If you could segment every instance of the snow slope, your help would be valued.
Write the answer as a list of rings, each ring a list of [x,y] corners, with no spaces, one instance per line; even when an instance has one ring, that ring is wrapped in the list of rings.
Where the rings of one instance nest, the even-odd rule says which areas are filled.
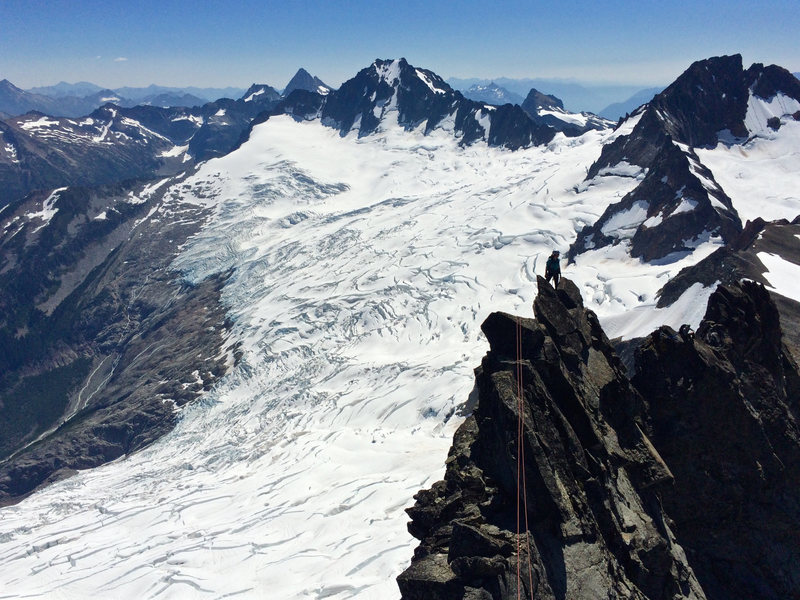
[[[231,155],[205,163],[196,174],[167,192],[164,206],[151,218],[167,218],[180,202],[202,204],[216,209],[201,233],[186,246],[175,265],[191,281],[234,268],[223,294],[244,352],[240,365],[202,400],[185,409],[177,429],[146,450],[49,487],[15,506],[0,509],[0,598],[397,598],[396,576],[407,565],[416,544],[407,531],[405,511],[416,491],[440,478],[461,408],[473,387],[472,370],[488,348],[478,327],[491,310],[530,314],[536,277],[553,247],[565,251],[579,230],[637,185],[634,178],[611,174],[581,184],[588,167],[617,133],[592,131],[576,139],[558,135],[549,146],[511,152],[479,144],[461,149],[446,131],[427,136],[392,126],[360,139],[308,122],[278,116],[255,128],[250,140]],[[631,260],[623,244],[582,255],[564,274],[575,280],[602,321],[631,336],[635,333],[621,314],[638,306],[637,328],[650,331],[658,322],[654,293],[667,279],[712,251],[718,243],[711,239],[691,255],[673,257],[656,266]]]
[[[778,95],[770,102],[751,96],[745,121],[752,134],[751,138],[740,144],[727,142],[723,134],[720,143],[713,149],[694,149],[702,162],[713,172],[715,180],[719,183],[731,199],[743,222],[760,217],[767,221],[785,218],[792,220],[800,214],[800,123],[784,111],[800,111],[800,102]],[[769,117],[780,118],[781,126],[776,132],[765,125]]]

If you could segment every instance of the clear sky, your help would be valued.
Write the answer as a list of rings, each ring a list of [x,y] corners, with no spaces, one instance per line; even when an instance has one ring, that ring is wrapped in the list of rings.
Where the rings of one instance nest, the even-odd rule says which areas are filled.
[[[238,0],[0,0],[0,76],[23,88],[84,80],[108,87],[141,86],[149,84],[246,87],[253,82],[267,83],[282,89],[300,65],[335,87],[377,58],[406,57],[412,64],[430,69],[445,77],[546,77],[647,85],[669,83],[694,60],[722,54],[742,53],[746,67],[753,62],[775,63],[800,72],[800,4],[799,0],[621,1],[617,2],[571,1],[411,0],[391,2],[380,0]]]

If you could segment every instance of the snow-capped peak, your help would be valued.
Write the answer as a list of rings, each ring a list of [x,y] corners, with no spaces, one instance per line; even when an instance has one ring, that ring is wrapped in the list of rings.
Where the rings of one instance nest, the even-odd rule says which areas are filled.
[[[373,65],[379,80],[386,83],[393,88],[400,84],[401,62],[405,63],[405,59],[400,59],[398,60],[390,60],[386,61],[376,60]]]
[[[303,96],[288,98],[278,110],[304,120],[320,118],[324,124],[339,129],[343,137],[355,131],[360,138],[399,124],[405,130],[421,129],[426,135],[436,129],[442,129],[457,137],[462,144],[470,144],[481,140],[493,146],[503,146],[513,149],[550,142],[555,133],[552,128],[532,122],[519,106],[507,105],[496,109],[489,108],[483,103],[470,100],[455,91],[440,77],[432,71],[410,65],[404,58],[386,60],[378,59],[324,98]],[[493,126],[496,122],[502,123],[501,127]]]

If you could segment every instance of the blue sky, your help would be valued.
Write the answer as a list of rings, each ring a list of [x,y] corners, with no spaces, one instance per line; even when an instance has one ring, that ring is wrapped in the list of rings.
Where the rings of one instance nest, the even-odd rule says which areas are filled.
[[[414,65],[431,69],[444,77],[549,77],[647,85],[669,83],[694,60],[722,54],[742,53],[746,67],[753,62],[775,63],[800,72],[800,3],[795,0],[672,2],[643,0],[618,2],[480,1],[305,1],[103,0],[0,0],[0,79],[5,78],[22,87],[86,80],[109,87],[149,85],[247,86],[254,81],[283,87],[300,65],[332,85],[338,85],[376,58],[405,57]]]

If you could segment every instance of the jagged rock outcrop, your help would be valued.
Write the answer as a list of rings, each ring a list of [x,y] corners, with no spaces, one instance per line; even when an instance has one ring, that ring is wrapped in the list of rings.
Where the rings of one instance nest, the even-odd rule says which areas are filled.
[[[522,108],[534,122],[552,127],[557,131],[561,132],[570,137],[578,136],[588,131],[608,129],[613,126],[612,122],[591,113],[583,112],[578,114],[569,112],[564,109],[562,100],[553,95],[547,95],[532,87],[525,99],[521,104]]]
[[[622,366],[593,313],[583,308],[578,289],[567,279],[557,291],[539,277],[539,294],[534,304],[535,320],[498,313],[491,314],[482,326],[492,348],[475,374],[480,398],[474,412],[457,431],[447,463],[445,479],[417,495],[408,530],[421,541],[410,567],[397,579],[404,599],[467,599],[562,598],[704,598],[659,502],[659,490],[671,484],[672,474],[641,430],[645,403],[626,378]],[[525,485],[518,484],[517,430],[521,422]],[[517,501],[524,507],[521,516],[522,536],[517,536]],[[516,386],[521,385],[524,396],[520,405]]]
[[[716,145],[721,131],[745,139],[750,133],[745,122],[750,95],[769,100],[779,92],[796,99],[800,98],[800,82],[786,70],[776,65],[754,64],[745,71],[740,54],[714,57],[693,63],[682,75],[649,102],[643,111],[631,135],[621,137],[604,148],[601,156],[589,170],[587,178],[595,177],[601,169],[617,164],[622,160],[648,168],[666,140],[694,147]]]
[[[249,103],[253,102],[259,104],[275,102],[280,99],[281,95],[277,90],[266,84],[258,84],[254,83],[247,89],[240,99],[241,102],[245,103]]]
[[[312,76],[306,69],[300,68],[292,78],[284,89],[282,95],[287,98],[294,90],[300,89],[324,95],[328,94],[333,88],[329,86],[316,76]]]
[[[777,255],[794,264],[800,264],[800,246],[797,242],[800,231],[800,216],[790,222],[783,220],[767,222],[759,218],[748,222],[741,234],[728,245],[720,248],[698,263],[684,269],[661,289],[657,306],[664,307],[671,305],[694,284],[699,283],[706,287],[716,285],[717,281],[730,286],[743,279],[748,279],[769,286],[770,282],[765,275],[767,269],[759,257],[762,253]],[[783,338],[796,361],[800,359],[800,303],[793,299],[782,296],[773,290],[771,296],[779,311]]]
[[[375,133],[383,122],[394,122],[407,129],[419,129],[427,134],[439,128],[451,131],[465,146],[484,139],[490,146],[504,147],[512,150],[550,142],[556,133],[553,128],[535,122],[518,106],[508,104],[497,107],[467,99],[432,71],[414,67],[403,58],[396,60],[378,60],[341,85],[339,89],[324,95],[296,89],[272,111],[272,115],[289,114],[298,119],[319,119],[325,125],[338,129],[343,136],[355,131],[361,137]],[[253,126],[267,119],[270,115],[263,115],[254,121]]]
[[[784,69],[774,65],[755,64],[744,70],[740,54],[711,58],[693,63],[678,79],[629,117],[634,124],[629,134],[621,135],[603,148],[601,155],[588,171],[586,181],[609,174],[629,174],[635,170],[644,176],[641,183],[620,201],[609,206],[597,222],[581,231],[569,251],[569,259],[592,249],[622,242],[629,243],[631,256],[650,261],[664,258],[679,252],[688,252],[707,239],[716,236],[728,244],[740,234],[742,225],[730,199],[709,170],[701,162],[693,148],[715,146],[720,140],[727,144],[744,143],[749,137],[780,128],[782,120],[793,120],[791,115],[765,117],[761,113],[770,113],[764,107],[768,105],[795,107],[800,98],[800,82]]]
[[[718,185],[712,184],[713,176],[700,162],[693,150],[680,148],[670,142],[663,145],[640,184],[619,202],[609,206],[595,223],[582,229],[569,251],[568,257],[572,259],[582,251],[629,240],[631,256],[651,261],[679,252],[687,252],[713,235],[727,241],[735,239],[741,231],[742,225],[730,199]]]
[[[665,326],[653,333],[636,353],[637,372],[632,382],[649,402],[647,433],[674,474],[676,481],[661,492],[662,505],[673,522],[673,528],[708,598],[757,600],[795,598],[800,594],[800,380],[798,368],[782,340],[778,311],[762,285],[744,280],[740,285],[722,286],[711,296],[705,318],[693,337],[681,336]]]
[[[800,374],[782,340],[777,310],[762,285],[747,282],[720,287],[711,298],[705,320],[695,336],[664,327],[653,333],[637,351],[637,372],[631,383],[592,312],[583,308],[577,288],[566,279],[557,292],[540,278],[533,320],[494,312],[483,324],[491,349],[476,372],[478,399],[474,412],[456,432],[444,479],[416,495],[408,530],[421,541],[409,568],[397,578],[404,600],[551,598],[576,600],[601,598],[759,600],[797,597],[800,581],[800,427]],[[518,433],[521,425],[525,483],[518,483]]]
[[[545,108],[557,108],[563,110],[564,108],[562,100],[555,96],[546,94],[532,87],[521,106],[528,114],[535,113],[538,109]]]

